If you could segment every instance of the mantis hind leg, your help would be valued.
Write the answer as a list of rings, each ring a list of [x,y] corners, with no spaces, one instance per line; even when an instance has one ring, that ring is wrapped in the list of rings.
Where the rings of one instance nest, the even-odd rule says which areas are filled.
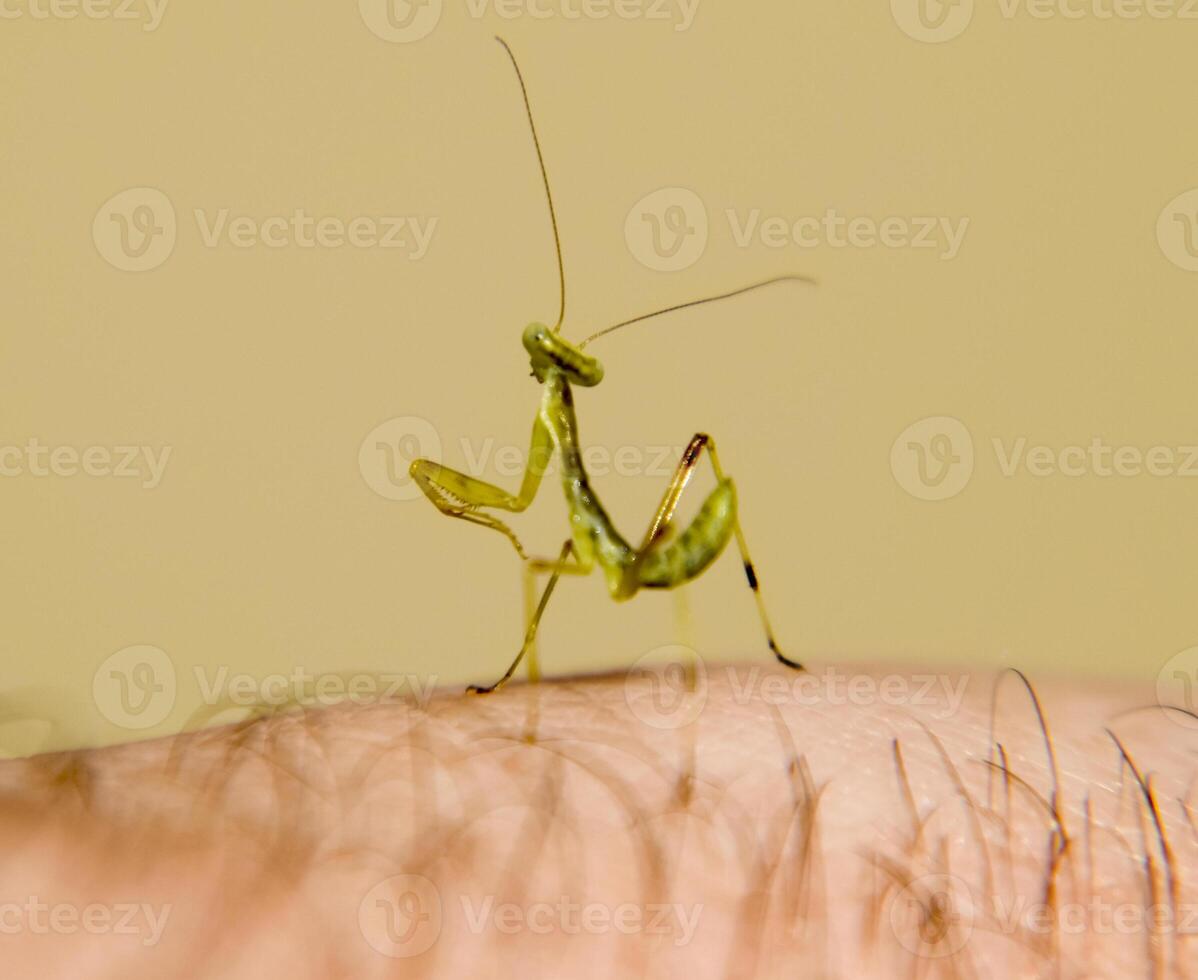
[[[760,584],[735,507],[735,495],[730,481],[720,464],[714,440],[707,433],[698,433],[692,439],[685,450],[672,480],[666,491],[638,552],[642,559],[660,549],[664,545],[676,509],[702,454],[706,450],[718,483],[717,489],[709,498],[695,524],[709,519],[705,511],[718,509],[721,504],[731,508],[731,527],[749,586],[753,593],[769,649],[778,661],[787,666],[799,670],[804,669],[801,664],[787,657],[777,643],[761,593]],[[656,587],[669,587],[682,584],[689,578],[682,572],[673,578],[653,583]],[[726,504],[722,497],[729,497],[732,503]]]

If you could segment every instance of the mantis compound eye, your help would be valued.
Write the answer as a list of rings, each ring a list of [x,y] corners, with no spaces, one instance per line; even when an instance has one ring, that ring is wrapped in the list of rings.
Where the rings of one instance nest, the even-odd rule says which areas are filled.
[[[597,385],[604,377],[604,369],[598,360],[584,353],[577,347],[543,324],[531,323],[523,330],[523,343],[530,356],[534,374],[540,379],[545,369],[552,367],[562,372],[571,383],[586,387]]]

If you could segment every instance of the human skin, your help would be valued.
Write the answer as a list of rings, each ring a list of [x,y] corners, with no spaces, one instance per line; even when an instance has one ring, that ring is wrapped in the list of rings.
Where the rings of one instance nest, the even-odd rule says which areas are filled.
[[[0,763],[0,946],[7,975],[97,977],[677,976],[704,977],[1158,977],[1198,973],[1198,836],[1192,795],[1198,724],[1182,713],[1160,711],[1148,686],[1042,680],[1034,684],[1050,734],[1047,742],[1028,689],[1017,675],[825,666],[800,675],[772,666],[699,666],[689,678],[675,666],[509,687],[485,697],[439,692],[423,705],[399,700],[312,708],[167,739]]]

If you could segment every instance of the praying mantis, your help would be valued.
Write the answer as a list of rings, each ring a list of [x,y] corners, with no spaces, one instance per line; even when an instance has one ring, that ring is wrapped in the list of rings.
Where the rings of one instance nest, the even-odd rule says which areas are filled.
[[[603,571],[610,596],[617,601],[631,599],[640,589],[674,589],[704,573],[734,537],[771,652],[785,666],[802,671],[802,665],[784,655],[776,641],[761,594],[759,581],[739,522],[735,485],[721,465],[713,438],[698,432],[689,442],[641,543],[635,548],[618,532],[591,484],[583,463],[572,388],[596,386],[605,376],[601,362],[583,351],[590,342],[619,328],[666,313],[735,296],[783,281],[814,283],[811,278],[795,275],[778,276],[727,292],[679,304],[612,325],[575,344],[560,336],[565,317],[565,272],[557,220],[547,172],[523,76],[511,47],[498,37],[516,73],[543,182],[556,249],[559,285],[559,314],[553,328],[534,321],[523,330],[522,343],[529,356],[533,376],[542,389],[541,402],[533,423],[528,460],[519,491],[515,494],[426,458],[413,460],[409,476],[442,514],[498,531],[509,539],[524,565],[528,614],[523,642],[514,660],[499,680],[488,686],[472,685],[466,689],[473,694],[491,693],[507,682],[528,655],[530,677],[537,678],[535,642],[539,625],[561,574],[588,576],[597,563]],[[556,558],[531,557],[511,528],[489,510],[520,514],[532,504],[554,452],[560,455],[562,483],[569,514],[570,534]],[[686,529],[676,530],[673,515],[705,451],[717,482]],[[550,576],[534,606],[536,575],[546,573]]]

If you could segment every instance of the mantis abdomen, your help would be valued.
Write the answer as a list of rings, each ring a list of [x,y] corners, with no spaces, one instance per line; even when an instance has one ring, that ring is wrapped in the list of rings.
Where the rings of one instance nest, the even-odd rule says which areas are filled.
[[[637,552],[619,533],[590,485],[582,458],[570,385],[562,373],[554,371],[546,379],[540,415],[561,458],[563,488],[570,515],[575,554],[580,565],[588,569],[595,561],[603,568],[611,596],[618,600],[631,598],[640,588],[672,588],[683,584],[701,574],[721,552],[736,527],[736,494],[732,479],[722,476],[689,525],[678,535],[666,535],[664,525]]]
[[[709,495],[691,523],[673,540],[661,539],[642,556],[638,573],[639,585],[646,588],[671,588],[689,581],[703,572],[721,553],[736,527],[736,492],[731,478],[724,478]]]

